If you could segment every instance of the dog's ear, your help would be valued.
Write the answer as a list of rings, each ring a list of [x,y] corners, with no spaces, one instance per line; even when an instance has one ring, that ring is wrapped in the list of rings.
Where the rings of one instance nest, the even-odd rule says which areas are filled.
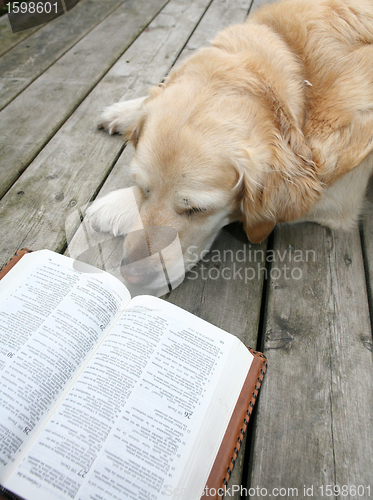
[[[295,221],[307,212],[319,198],[323,188],[322,184],[318,178],[315,164],[304,156],[297,155],[287,146],[280,146],[274,149],[272,163],[267,165],[265,173],[259,182],[252,183],[248,175],[244,174],[244,192],[241,203],[242,221],[249,240],[253,243],[260,243],[268,236],[274,227],[278,223]]]
[[[241,206],[243,215],[242,219],[244,227],[250,241],[256,243],[263,241],[269,234],[277,223],[294,221],[304,215],[320,197],[323,187],[317,172],[318,168],[316,157],[309,147],[302,132],[295,122],[291,113],[271,92],[267,97],[266,105],[271,106],[274,118],[270,144],[271,151],[267,165],[263,166],[261,178],[252,183],[247,170],[244,174],[244,191]]]
[[[266,239],[275,227],[275,223],[270,221],[260,223],[255,226],[247,228],[244,226],[245,231],[250,242],[254,244],[259,243],[259,244]]]

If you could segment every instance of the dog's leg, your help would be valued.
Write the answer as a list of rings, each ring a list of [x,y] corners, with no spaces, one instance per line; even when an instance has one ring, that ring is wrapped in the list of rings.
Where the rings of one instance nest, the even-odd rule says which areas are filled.
[[[105,108],[99,120],[98,125],[98,129],[107,129],[110,135],[115,133],[124,134],[140,119],[143,114],[142,106],[143,102],[149,97],[147,96],[127,101],[119,102]]]

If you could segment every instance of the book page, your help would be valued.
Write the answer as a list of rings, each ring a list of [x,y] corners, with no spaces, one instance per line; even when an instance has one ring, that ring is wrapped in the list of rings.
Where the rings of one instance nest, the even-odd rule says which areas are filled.
[[[0,480],[2,484],[21,456],[25,449],[33,439],[76,376],[82,366],[108,331],[111,323],[118,315],[123,305],[123,295],[128,302],[129,297],[122,285],[104,277],[104,273],[78,272],[71,259],[49,251],[43,251],[25,255],[21,260],[1,281],[0,296]]]
[[[105,339],[9,481],[4,486],[29,500],[65,499],[70,498],[82,500],[117,499],[196,498],[200,497],[252,360],[252,355],[238,339],[162,300],[150,297],[135,297]],[[180,496],[180,485],[188,484],[184,490],[185,496]]]

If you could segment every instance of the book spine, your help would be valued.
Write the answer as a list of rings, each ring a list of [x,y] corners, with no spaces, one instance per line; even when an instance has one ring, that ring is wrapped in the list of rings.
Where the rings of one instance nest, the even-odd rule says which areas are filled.
[[[22,500],[20,497],[14,494],[2,486],[0,484],[0,500]]]
[[[223,483],[224,487],[222,490],[227,487],[228,483],[238,456],[238,453],[241,447],[244,437],[246,433],[249,422],[253,412],[254,408],[263,379],[268,365],[267,360],[263,354],[253,350],[254,349],[249,349],[251,353],[260,357],[263,361],[262,366],[258,375],[257,380],[255,384],[245,417],[243,421],[243,425],[240,430],[240,434],[237,440],[237,443],[234,449],[234,452],[231,458],[231,462],[227,469],[225,477],[223,479]],[[223,498],[222,494],[219,498]]]
[[[249,348],[249,351],[253,354],[254,358],[234,411],[212,468],[204,490],[201,499],[207,500],[217,500],[222,498],[227,490],[228,482],[231,475],[249,423],[268,364],[264,354]]]

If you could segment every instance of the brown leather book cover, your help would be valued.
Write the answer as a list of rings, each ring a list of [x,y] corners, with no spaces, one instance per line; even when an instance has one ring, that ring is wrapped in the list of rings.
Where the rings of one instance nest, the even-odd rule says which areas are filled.
[[[227,486],[231,474],[247,428],[268,364],[267,360],[262,353],[249,349],[254,358],[230,421],[205,487],[202,499],[221,499]]]
[[[0,270],[0,279],[2,279],[10,270],[23,256],[24,255],[31,252],[32,251],[26,248],[24,248],[16,251],[14,255],[4,264]]]

